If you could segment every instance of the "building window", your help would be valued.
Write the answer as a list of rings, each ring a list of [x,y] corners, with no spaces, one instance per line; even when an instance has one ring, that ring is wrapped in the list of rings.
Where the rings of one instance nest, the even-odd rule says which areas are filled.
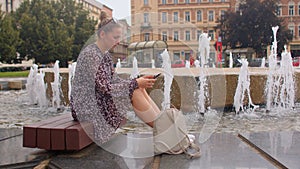
[[[210,38],[211,36],[211,40],[214,40],[214,30],[209,30],[208,35]]]
[[[281,6],[277,6],[276,9],[276,14],[277,16],[281,16],[282,11],[282,7]],[[300,6],[299,5],[299,7],[300,7]]]
[[[166,23],[167,21],[167,13],[166,12],[162,12],[162,23]]]
[[[168,32],[164,31],[162,33],[162,39],[163,41],[167,41],[167,33]]]
[[[197,30],[197,39],[198,41],[201,34],[202,34],[202,30]]]
[[[162,0],[162,4],[166,4],[166,0]]]
[[[144,13],[144,23],[149,23],[149,13]]]
[[[150,33],[145,33],[144,36],[144,41],[150,41]]]
[[[214,21],[214,11],[209,11],[209,18],[208,18],[210,22]]]
[[[292,16],[294,15],[294,5],[289,5],[289,15]]]
[[[178,31],[174,31],[174,41],[178,41],[179,40],[179,36]]]
[[[185,0],[185,3],[188,4],[190,3],[190,0]]]
[[[203,11],[199,10],[197,12],[197,21],[200,22],[202,21],[202,12]]]
[[[224,20],[225,18],[225,11],[223,10],[221,10],[221,20]]]
[[[290,31],[290,32],[294,38],[294,26],[290,25],[292,26],[288,26],[288,28]]]
[[[300,15],[300,3],[298,6],[298,15]]]
[[[144,5],[148,5],[148,0],[144,0]]]
[[[210,3],[214,2],[212,1],[214,0],[209,0]]]
[[[197,3],[201,3],[203,1],[201,0],[197,0]]]
[[[185,56],[184,54],[185,58],[185,60],[190,60],[190,53],[189,52],[185,52]]]
[[[298,37],[300,37],[300,24],[298,27]]]
[[[190,31],[186,31],[185,34],[186,36],[185,37],[186,41],[190,41],[191,40],[190,37]]]
[[[221,0],[221,2],[226,2],[226,0]]]
[[[178,12],[174,12],[174,16],[173,14],[174,19],[174,23],[177,23],[178,21]]]
[[[173,59],[174,61],[179,60],[180,60],[180,52],[174,52],[173,55]]]
[[[190,22],[190,13],[191,12],[187,11],[185,13],[185,21]]]
[[[178,4],[178,0],[174,0],[174,4]]]

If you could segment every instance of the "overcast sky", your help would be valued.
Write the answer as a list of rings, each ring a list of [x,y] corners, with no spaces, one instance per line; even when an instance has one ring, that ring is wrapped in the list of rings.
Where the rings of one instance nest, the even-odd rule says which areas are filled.
[[[96,0],[107,6],[113,9],[113,17],[117,18],[118,19],[127,19],[128,22],[130,22],[130,0]]]

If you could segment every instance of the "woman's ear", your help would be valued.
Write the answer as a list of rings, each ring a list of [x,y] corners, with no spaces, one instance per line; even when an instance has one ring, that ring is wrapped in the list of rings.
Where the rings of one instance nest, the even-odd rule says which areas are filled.
[[[105,36],[105,32],[104,31],[100,31],[99,36],[99,38],[103,38]]]

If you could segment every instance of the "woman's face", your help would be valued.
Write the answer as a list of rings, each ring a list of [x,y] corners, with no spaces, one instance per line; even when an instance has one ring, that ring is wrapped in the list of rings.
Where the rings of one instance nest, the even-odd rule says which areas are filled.
[[[122,30],[121,28],[113,28],[112,31],[106,32],[104,34],[103,41],[104,39],[105,48],[108,50],[113,48],[119,43],[121,38]]]

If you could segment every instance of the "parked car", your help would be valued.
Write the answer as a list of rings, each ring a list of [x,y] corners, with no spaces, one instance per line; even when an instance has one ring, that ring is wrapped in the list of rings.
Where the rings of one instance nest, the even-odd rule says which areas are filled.
[[[184,60],[178,60],[174,61],[171,65],[172,68],[176,68],[185,67],[185,63]]]
[[[298,67],[300,64],[300,57],[298,56],[299,57],[294,57],[293,60],[292,64],[294,65],[292,66]]]

